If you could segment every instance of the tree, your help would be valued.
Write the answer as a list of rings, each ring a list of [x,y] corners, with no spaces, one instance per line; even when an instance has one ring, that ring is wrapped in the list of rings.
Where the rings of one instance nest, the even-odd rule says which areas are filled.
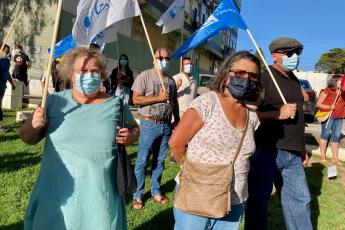
[[[322,54],[319,60],[315,65],[315,70],[318,72],[337,73],[345,73],[345,49],[339,48],[334,48],[329,51],[329,52]]]
[[[262,70],[266,70],[266,68],[263,61],[262,60],[257,50],[256,49],[255,55],[260,61],[260,69]],[[262,48],[259,48],[261,52],[265,59],[265,56],[263,52]]]

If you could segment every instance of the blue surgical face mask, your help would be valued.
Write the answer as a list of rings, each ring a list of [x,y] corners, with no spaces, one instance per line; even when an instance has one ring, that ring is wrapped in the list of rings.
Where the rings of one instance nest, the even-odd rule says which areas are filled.
[[[163,72],[168,70],[169,66],[169,61],[165,59],[161,60],[157,60],[158,68],[159,70]]]
[[[120,59],[120,63],[119,61],[120,65],[125,66],[128,64],[128,60],[122,59]]]
[[[10,59],[9,56],[10,58],[9,54],[5,53],[3,56],[4,59]]]
[[[294,70],[298,67],[300,59],[300,56],[295,53],[290,57],[289,57],[286,55],[283,56],[282,61],[282,67],[285,71],[290,72]]]
[[[190,64],[186,64],[188,65],[184,65],[183,71],[186,73],[190,74],[192,71],[192,65]]]
[[[80,92],[87,95],[90,95],[98,92],[100,88],[101,84],[101,78],[100,74],[96,73],[86,72],[88,73],[81,73],[76,75],[76,80],[75,85],[76,83],[76,89]]]
[[[226,87],[231,95],[235,98],[239,100],[243,100],[253,95],[256,91],[257,86],[257,82],[255,81],[251,81],[247,78],[241,77],[230,76],[230,82]]]

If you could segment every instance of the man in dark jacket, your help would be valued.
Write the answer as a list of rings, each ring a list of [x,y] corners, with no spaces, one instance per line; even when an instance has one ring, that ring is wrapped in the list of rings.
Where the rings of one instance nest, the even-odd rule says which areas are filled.
[[[298,67],[300,55],[303,49],[303,45],[298,41],[289,37],[280,37],[272,42],[269,47],[274,63],[270,68],[276,81],[288,104],[284,104],[267,70],[263,71],[261,79],[261,84],[263,88],[262,98],[257,101],[257,111],[261,124],[255,135],[257,149],[255,153],[251,158],[251,164],[248,179],[248,184],[249,196],[247,203],[245,218],[245,229],[258,229],[263,230],[268,228],[267,224],[268,206],[272,190],[274,184],[280,198],[286,226],[287,230],[312,230],[312,226],[310,216],[310,205],[311,199],[303,166],[306,157],[304,138],[304,125],[303,102],[308,99],[298,80],[292,71]]]

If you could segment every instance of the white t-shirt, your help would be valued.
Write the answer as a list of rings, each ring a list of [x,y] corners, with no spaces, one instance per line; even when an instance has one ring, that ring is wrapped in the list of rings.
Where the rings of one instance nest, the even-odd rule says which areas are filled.
[[[188,108],[193,99],[196,97],[196,90],[197,84],[194,78],[191,75],[191,78],[189,80],[183,73],[179,73],[179,74],[173,76],[173,78],[175,81],[176,83],[180,78],[182,81],[182,85],[178,88],[177,93],[179,106],[179,110],[183,112],[185,112]]]

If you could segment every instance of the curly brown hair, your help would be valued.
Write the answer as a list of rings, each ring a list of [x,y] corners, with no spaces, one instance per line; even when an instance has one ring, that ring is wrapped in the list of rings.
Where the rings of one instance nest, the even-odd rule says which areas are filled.
[[[74,70],[74,66],[75,62],[78,58],[83,57],[95,58],[101,74],[102,79],[106,79],[106,72],[107,60],[105,56],[101,53],[97,51],[87,48],[76,48],[71,51],[64,56],[61,63],[60,62],[59,70],[59,74],[60,78],[64,83],[67,86],[69,86],[71,78],[73,74]]]

